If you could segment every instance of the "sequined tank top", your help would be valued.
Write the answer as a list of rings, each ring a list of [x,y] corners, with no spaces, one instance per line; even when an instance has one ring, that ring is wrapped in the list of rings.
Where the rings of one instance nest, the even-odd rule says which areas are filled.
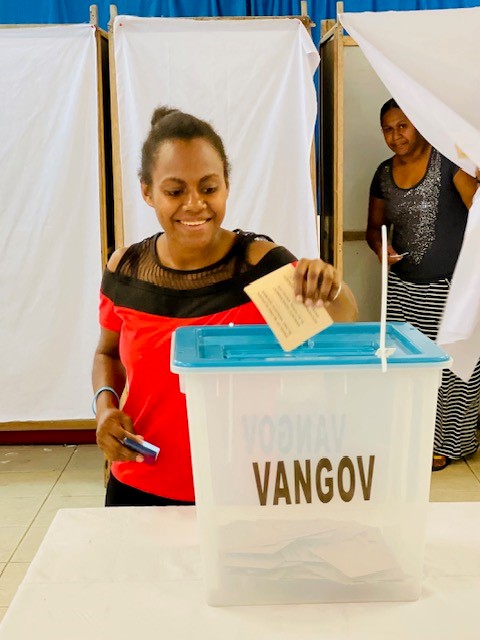
[[[459,169],[456,165],[432,148],[426,172],[423,178],[413,187],[404,189],[397,186],[393,176],[393,158],[388,159],[379,165],[372,182],[370,192],[372,196],[386,201],[386,215],[388,223],[393,226],[392,246],[398,253],[409,252],[405,257],[390,268],[402,279],[414,282],[429,282],[451,277],[459,254],[464,234],[468,212],[453,182],[453,178]]]

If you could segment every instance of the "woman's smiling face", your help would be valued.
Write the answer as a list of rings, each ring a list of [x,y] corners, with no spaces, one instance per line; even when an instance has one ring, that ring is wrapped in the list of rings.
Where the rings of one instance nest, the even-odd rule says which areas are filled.
[[[212,243],[225,217],[228,188],[225,178],[223,161],[216,149],[204,138],[196,138],[189,140],[173,139],[163,142],[157,150],[151,174],[151,184],[142,182],[142,194],[146,202],[155,209],[156,215],[168,239],[190,250],[196,246],[200,249]]]

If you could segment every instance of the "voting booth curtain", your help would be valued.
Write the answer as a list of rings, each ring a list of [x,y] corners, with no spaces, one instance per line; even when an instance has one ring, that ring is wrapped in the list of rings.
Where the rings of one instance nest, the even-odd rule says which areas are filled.
[[[299,19],[234,20],[202,20],[119,17],[115,19],[113,30],[123,211],[116,211],[117,244],[129,244],[158,231],[158,223],[154,212],[142,199],[138,180],[141,146],[149,130],[152,112],[159,104],[178,108],[210,122],[223,139],[232,167],[225,227],[266,234],[279,244],[285,245],[298,256],[318,257],[314,195],[311,178],[310,161],[317,110],[313,76],[318,64],[318,54],[310,36]]]
[[[349,34],[354,37],[381,80],[416,127],[434,147],[456,164],[472,175],[480,164],[480,116],[479,105],[480,69],[478,63],[480,56],[480,7],[439,11],[345,14],[338,16]],[[464,379],[468,380],[480,355],[480,253],[478,249],[480,241],[480,200],[478,193],[470,211],[463,245],[453,277],[451,289],[437,340],[454,358],[452,370]]]
[[[91,397],[90,373],[93,353],[98,336],[97,319],[98,290],[101,272],[99,206],[98,122],[95,29],[88,25],[0,29],[0,139],[0,204],[0,325],[1,347],[0,385],[0,422],[77,419],[91,417],[90,403]]]

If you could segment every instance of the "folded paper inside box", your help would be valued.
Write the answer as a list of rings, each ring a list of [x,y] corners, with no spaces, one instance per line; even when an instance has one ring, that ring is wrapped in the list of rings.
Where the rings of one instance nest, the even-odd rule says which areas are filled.
[[[283,521],[262,521],[262,530],[259,532],[259,521],[238,521],[221,528],[221,544],[222,562],[227,569],[234,573],[273,579],[324,579],[345,584],[361,582],[371,583],[388,580],[403,580],[405,576],[383,538],[379,529],[354,522],[341,522],[322,520],[302,523]]]

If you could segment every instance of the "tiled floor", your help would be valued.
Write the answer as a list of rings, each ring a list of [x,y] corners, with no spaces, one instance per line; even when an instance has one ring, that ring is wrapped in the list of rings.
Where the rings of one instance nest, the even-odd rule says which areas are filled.
[[[6,446],[0,447],[0,619],[2,618],[57,510],[64,507],[99,507],[103,505],[104,496],[103,475],[103,455],[95,445],[75,446]],[[430,500],[435,501],[480,501],[480,451],[467,460],[454,463],[442,471],[432,474]]]
[[[104,501],[103,470],[103,455],[96,445],[75,446],[0,446],[0,620],[3,616],[12,598],[40,544],[57,510],[64,507],[101,507]]]

